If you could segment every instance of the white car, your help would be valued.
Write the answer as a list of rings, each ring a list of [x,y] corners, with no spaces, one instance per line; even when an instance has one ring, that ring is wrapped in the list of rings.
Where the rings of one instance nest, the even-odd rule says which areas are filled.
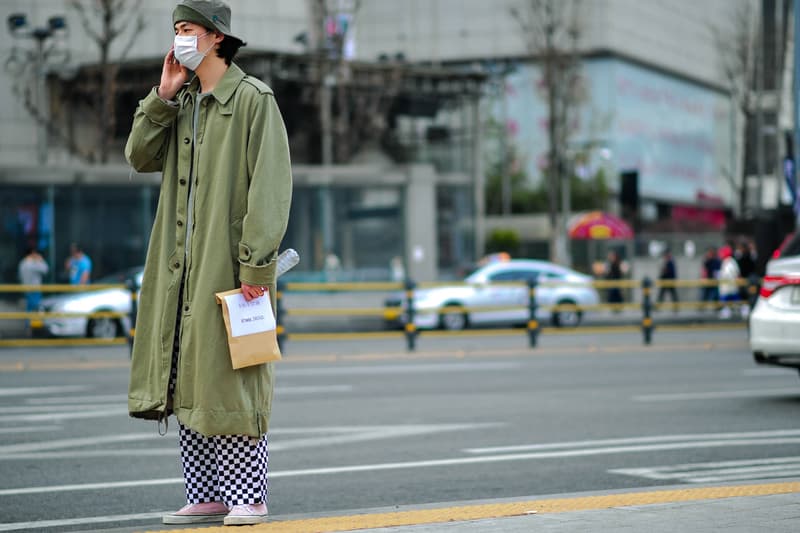
[[[414,324],[421,329],[434,329],[459,330],[478,325],[515,325],[526,324],[529,319],[529,291],[526,282],[534,280],[539,284],[535,292],[538,309],[535,317],[539,320],[550,319],[555,326],[575,327],[580,323],[583,315],[580,307],[598,305],[600,301],[598,293],[592,286],[592,277],[546,261],[522,259],[515,259],[491,263],[477,270],[465,279],[464,283],[414,290]],[[403,307],[403,314],[388,309],[384,315],[387,321],[391,323],[398,320],[402,323],[407,320],[406,303],[402,294],[386,300],[385,305],[389,308]],[[552,313],[546,308],[553,305],[576,305],[579,309],[563,310]],[[508,307],[508,309],[489,309],[481,311],[479,307]]]
[[[45,318],[40,321],[32,321],[32,328],[43,331],[46,335],[60,337],[87,337],[108,339],[127,335],[131,325],[129,317],[132,307],[131,291],[120,288],[110,289],[92,290],[66,293],[55,296],[45,297],[40,304],[40,310],[44,312],[87,313],[103,312],[107,311],[125,313],[121,318],[104,317],[91,319],[84,317]],[[136,267],[93,281],[97,284],[119,284],[126,285],[131,281],[135,284],[136,290],[140,290],[143,276],[143,267]]]
[[[750,345],[756,363],[789,367],[800,369],[800,255],[769,260],[758,299],[749,317]]]

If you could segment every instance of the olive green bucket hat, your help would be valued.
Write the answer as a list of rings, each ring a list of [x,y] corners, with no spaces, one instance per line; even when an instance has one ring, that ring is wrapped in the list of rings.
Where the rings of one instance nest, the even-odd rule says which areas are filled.
[[[226,36],[236,40],[240,42],[242,47],[246,45],[245,41],[231,33],[230,25],[231,17],[231,11],[229,5],[217,0],[182,0],[175,8],[173,12],[173,24],[180,22],[189,22],[200,25],[206,28],[218,31]]]

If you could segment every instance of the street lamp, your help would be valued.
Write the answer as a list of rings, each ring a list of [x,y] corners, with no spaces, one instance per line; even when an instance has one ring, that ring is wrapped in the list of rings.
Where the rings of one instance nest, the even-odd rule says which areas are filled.
[[[37,127],[37,160],[40,165],[45,165],[47,161],[47,130],[48,108],[46,94],[46,80],[47,74],[46,63],[55,50],[55,46],[45,47],[46,42],[52,38],[61,36],[66,34],[67,26],[65,16],[53,16],[49,18],[46,25],[35,27],[30,27],[26,15],[22,13],[14,13],[7,17],[8,30],[12,37],[20,39],[26,38],[35,40],[35,49],[24,52],[27,57],[21,60],[16,56],[19,51],[15,48],[6,64],[6,70],[20,69],[16,74],[21,74],[32,61],[34,71],[35,85],[35,99]],[[65,63],[67,58],[61,58],[60,63]]]

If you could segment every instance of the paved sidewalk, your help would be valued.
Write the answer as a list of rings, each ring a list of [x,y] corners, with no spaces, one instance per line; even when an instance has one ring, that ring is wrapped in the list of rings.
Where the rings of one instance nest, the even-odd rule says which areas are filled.
[[[758,481],[733,485],[682,485],[631,490],[539,496],[535,497],[363,510],[355,514],[330,515],[276,516],[268,523],[241,529],[241,531],[294,533],[340,531],[364,531],[390,533],[485,533],[490,532],[519,533],[532,531],[558,533],[586,532],[707,533],[723,531],[727,533],[794,533],[800,530],[800,479]],[[195,527],[195,531],[212,532],[231,531],[223,527]]]

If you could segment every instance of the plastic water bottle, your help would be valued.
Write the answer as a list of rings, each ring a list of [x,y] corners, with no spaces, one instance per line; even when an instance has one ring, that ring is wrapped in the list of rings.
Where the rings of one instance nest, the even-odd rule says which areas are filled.
[[[296,250],[290,248],[285,250],[277,256],[276,277],[284,274],[299,263],[300,257]]]

